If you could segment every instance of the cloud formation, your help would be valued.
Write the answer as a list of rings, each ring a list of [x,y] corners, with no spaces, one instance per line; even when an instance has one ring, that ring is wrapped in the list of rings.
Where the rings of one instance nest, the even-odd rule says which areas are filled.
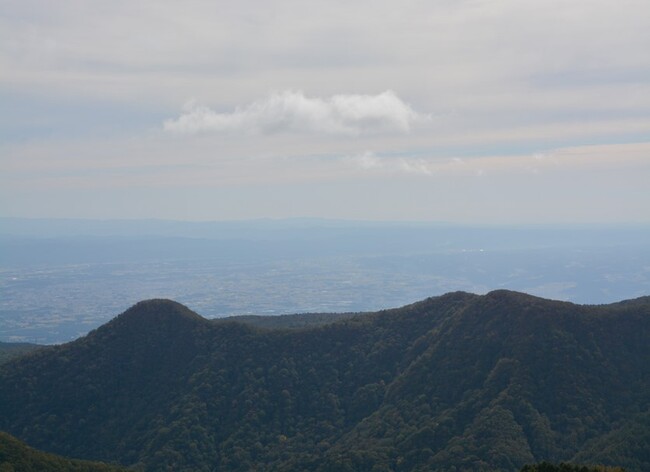
[[[203,208],[200,218],[315,216],[376,218],[511,219],[544,216],[548,219],[649,221],[650,108],[648,0],[446,1],[396,3],[385,0],[350,2],[275,0],[267,2],[224,2],[152,0],[111,0],[48,2],[40,0],[4,0],[0,9],[0,198],[6,213],[25,216],[75,215],[73,208],[85,206],[93,217],[126,216],[141,208],[140,216],[190,217],[164,207]],[[269,187],[286,196],[283,204],[272,205]],[[176,107],[191,95],[205,106]],[[150,188],[161,188],[160,194],[146,201]],[[348,204],[359,201],[361,185],[367,206]],[[259,185],[259,198],[250,197],[254,185]],[[584,149],[585,142],[598,144],[598,149]],[[225,195],[229,204],[212,204]],[[433,119],[421,114],[435,111]]]
[[[267,134],[287,132],[302,132],[339,135],[355,135],[398,132],[407,133],[417,120],[426,120],[427,117],[416,112],[392,91],[388,90],[376,95],[361,95],[357,94],[335,95],[329,98],[307,97],[303,92],[290,90],[272,94],[265,99],[226,113],[219,113],[205,106],[190,105],[178,119],[165,121],[164,126],[165,131],[181,134],[240,132]]]
[[[351,160],[360,167],[365,170],[376,171],[381,171],[387,173],[399,173],[431,176],[434,172],[434,165],[426,160],[419,158],[407,158],[403,157],[395,158],[382,158],[369,151],[367,151],[359,155],[353,156]]]
[[[348,162],[364,171],[390,175],[405,174],[436,177],[465,176],[473,176],[480,177],[488,174],[493,176],[516,175],[522,176],[545,173],[551,175],[559,172],[584,173],[608,172],[614,169],[632,171],[632,169],[645,170],[649,168],[648,156],[650,152],[650,143],[636,143],[566,147],[530,154],[495,155],[442,158],[430,156],[418,157],[379,155],[369,151],[346,158]]]

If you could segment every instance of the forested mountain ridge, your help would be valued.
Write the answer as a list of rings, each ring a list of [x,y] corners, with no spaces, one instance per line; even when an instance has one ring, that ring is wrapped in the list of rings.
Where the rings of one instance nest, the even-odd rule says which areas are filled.
[[[125,472],[127,469],[111,465],[93,462],[70,459],[42,452],[29,447],[20,441],[6,433],[0,432],[0,472]]]
[[[356,470],[360,471],[489,470],[515,471],[525,464],[544,460],[621,465],[629,471],[650,470],[650,342],[650,299],[646,298],[604,306],[583,306],[547,300],[509,291],[497,291],[481,296],[458,292],[436,297],[398,309],[347,317],[332,323],[295,329],[266,329],[239,321],[208,321],[174,301],[158,300],[143,301],[87,336],[64,345],[47,348],[0,366],[0,428],[42,449],[69,456],[122,463],[150,470]]]
[[[36,344],[26,343],[8,343],[0,341],[0,364],[6,362],[15,357],[23,355],[42,347]]]

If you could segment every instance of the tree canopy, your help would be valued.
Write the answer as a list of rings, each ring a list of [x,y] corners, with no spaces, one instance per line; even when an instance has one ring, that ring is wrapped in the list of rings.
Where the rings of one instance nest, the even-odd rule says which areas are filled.
[[[331,471],[518,471],[525,465],[543,461],[624,466],[628,472],[648,471],[650,384],[650,302],[646,299],[604,306],[579,306],[501,290],[482,296],[458,292],[395,309],[295,327],[269,330],[241,321],[209,321],[175,302],[161,300],[143,301],[82,339],[64,345],[46,348],[0,366],[0,428],[39,448],[67,456],[118,463],[147,470],[202,471],[296,470]]]

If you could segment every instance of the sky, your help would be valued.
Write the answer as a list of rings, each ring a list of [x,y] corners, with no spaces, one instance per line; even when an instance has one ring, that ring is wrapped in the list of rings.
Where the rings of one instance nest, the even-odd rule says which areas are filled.
[[[340,1],[244,0],[240,1],[92,0],[0,0],[0,216],[72,218],[153,218],[193,220],[312,217],[370,220],[412,220],[491,224],[550,223],[650,223],[650,4],[647,0],[516,0]]]

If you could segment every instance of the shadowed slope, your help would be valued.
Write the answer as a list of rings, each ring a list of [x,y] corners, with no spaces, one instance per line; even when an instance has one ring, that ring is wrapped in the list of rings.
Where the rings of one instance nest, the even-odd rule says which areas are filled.
[[[38,349],[42,347],[42,346],[36,344],[26,343],[10,343],[0,342],[0,364],[7,362],[12,359],[29,353]]]
[[[126,469],[115,466],[100,463],[68,459],[39,451],[29,447],[6,433],[0,432],[0,471],[7,472],[121,472],[125,472]]]

